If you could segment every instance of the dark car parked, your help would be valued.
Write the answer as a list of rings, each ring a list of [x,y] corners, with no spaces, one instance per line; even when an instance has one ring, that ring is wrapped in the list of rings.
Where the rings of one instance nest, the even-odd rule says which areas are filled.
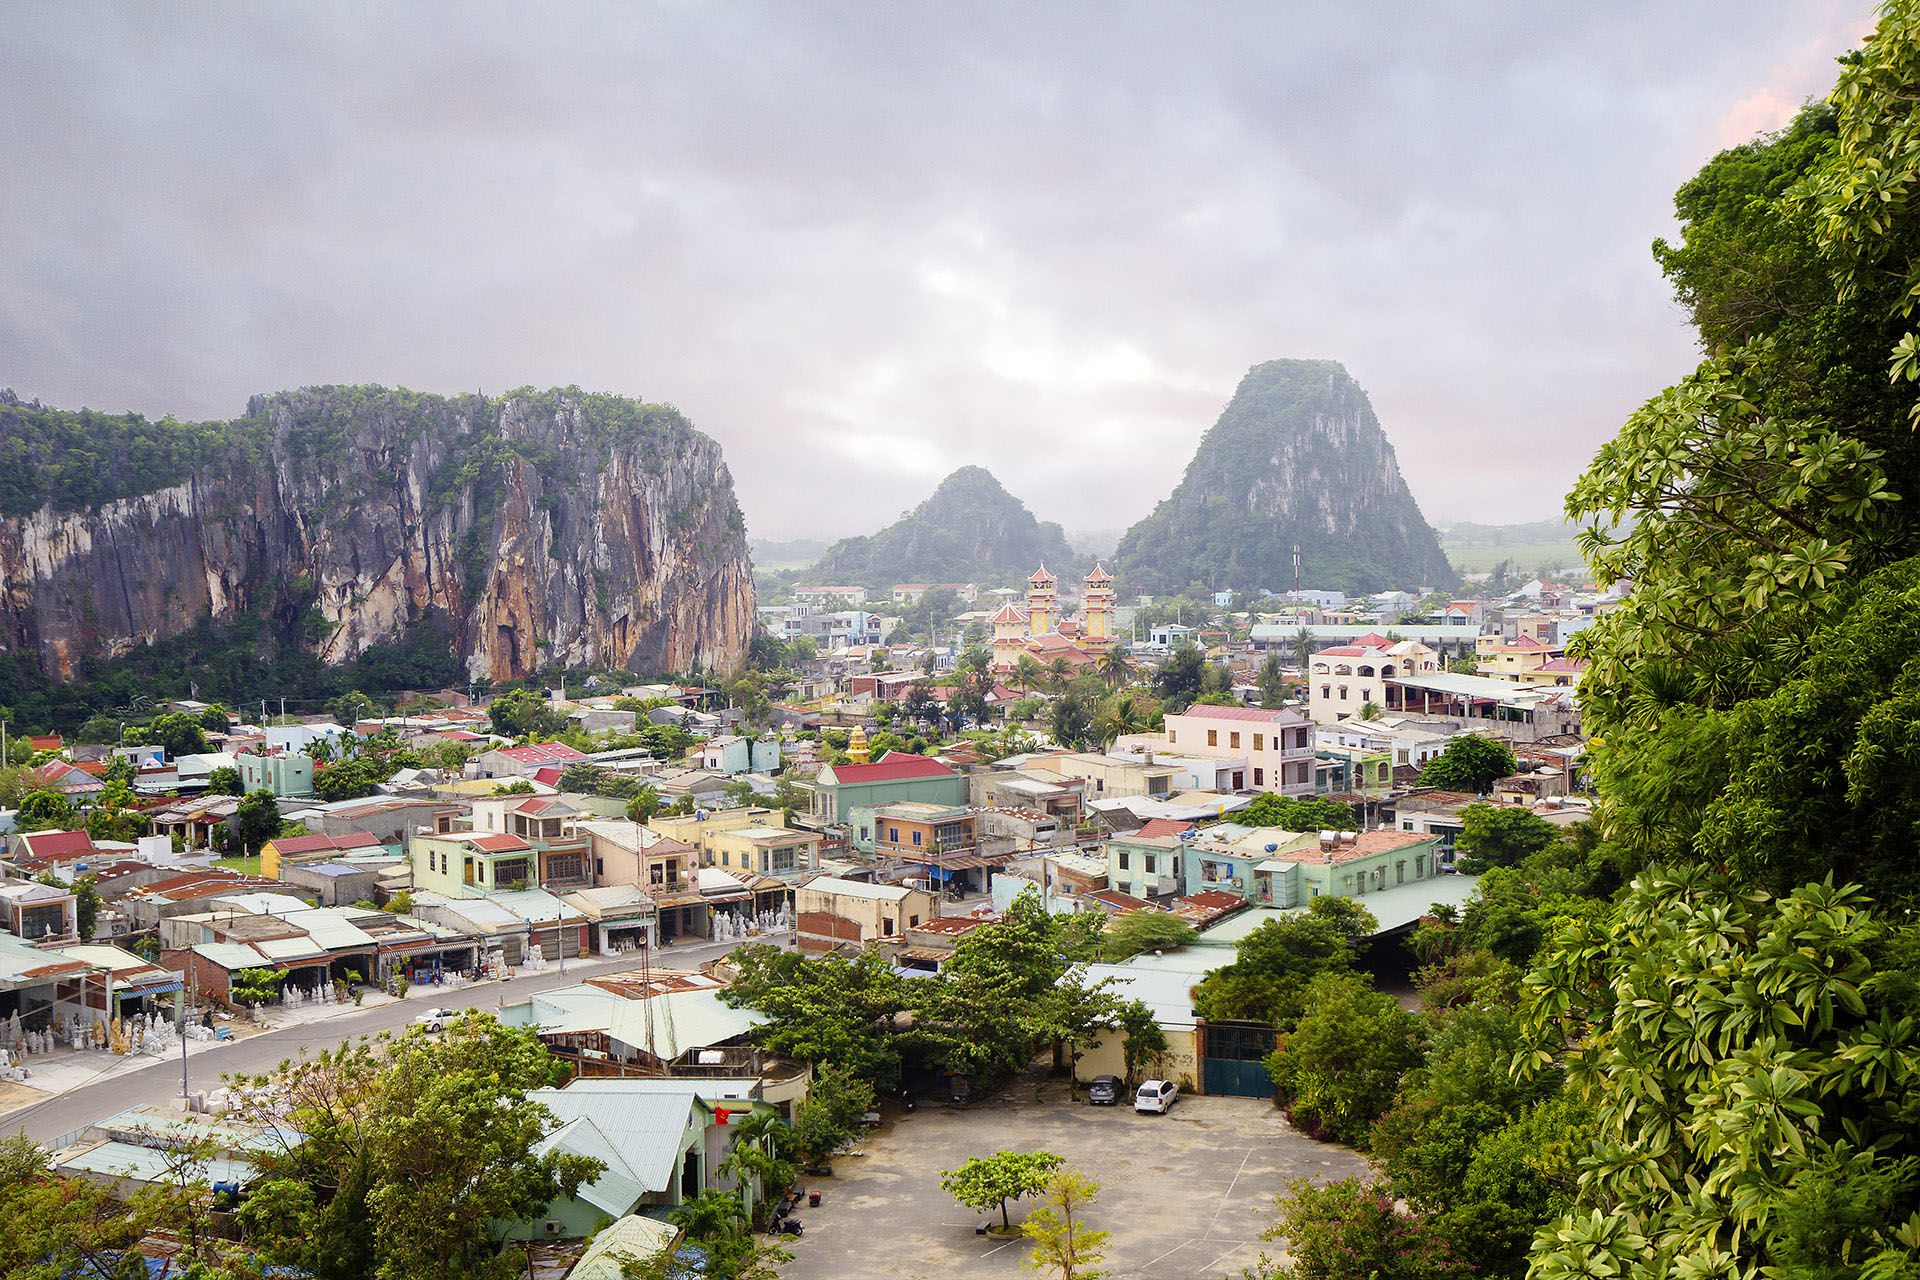
[[[1119,1077],[1112,1075],[1103,1075],[1095,1077],[1089,1084],[1087,1095],[1089,1103],[1095,1105],[1116,1105],[1125,1095],[1124,1085]]]

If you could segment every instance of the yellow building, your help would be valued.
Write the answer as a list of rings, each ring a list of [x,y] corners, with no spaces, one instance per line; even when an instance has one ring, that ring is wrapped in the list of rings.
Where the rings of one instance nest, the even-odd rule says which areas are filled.
[[[1084,626],[1080,643],[1083,648],[1096,652],[1105,652],[1114,642],[1113,630],[1114,596],[1111,576],[1097,563],[1086,579],[1083,610]]]

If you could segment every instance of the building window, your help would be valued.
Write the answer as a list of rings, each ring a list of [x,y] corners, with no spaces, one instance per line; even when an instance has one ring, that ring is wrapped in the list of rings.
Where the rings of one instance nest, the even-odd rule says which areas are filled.
[[[894,935],[895,929],[895,922],[890,918],[882,919],[882,932],[884,937],[890,937]]]
[[[1218,731],[1209,729],[1207,732],[1207,746],[1218,746]]]
[[[920,916],[916,914],[909,917],[908,928],[917,927],[920,923]]]
[[[1149,853],[1144,856],[1144,871],[1150,875],[1154,874],[1156,870],[1156,862],[1155,855]]]
[[[1255,788],[1264,786],[1264,772],[1263,768],[1257,767],[1253,771],[1253,779]]]
[[[1256,732],[1253,736],[1253,750],[1257,752],[1264,750],[1264,735]]]
[[[1331,697],[1331,686],[1323,684],[1320,688],[1320,694],[1323,699],[1327,699]]]
[[[1348,687],[1344,686],[1340,686],[1338,692],[1339,700],[1348,700]]]
[[[604,866],[604,859],[600,858],[595,858],[594,863],[596,876],[604,875],[605,871]]]
[[[917,847],[923,845],[923,832],[915,829],[912,833],[912,844]]]
[[[1229,749],[1239,749],[1241,733],[1237,732],[1230,732],[1229,739]]]
[[[1169,746],[1177,742],[1177,735],[1175,731],[1169,728],[1168,733],[1168,738]]]
[[[1116,851],[1117,863],[1119,869],[1123,871],[1129,869],[1129,855],[1125,850]]]
[[[1415,859],[1415,873],[1416,879],[1424,878],[1426,859],[1424,855],[1418,855]]]
[[[1405,883],[1406,864],[1404,860],[1396,861],[1395,867],[1396,869],[1396,884]]]

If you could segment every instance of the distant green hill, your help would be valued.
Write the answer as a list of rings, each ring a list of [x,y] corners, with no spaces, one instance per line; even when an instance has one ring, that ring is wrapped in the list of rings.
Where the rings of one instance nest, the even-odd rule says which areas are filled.
[[[1363,390],[1338,362],[1275,360],[1250,369],[1214,426],[1207,431],[1172,495],[1124,535],[1117,552],[1117,578],[1130,589],[1168,594],[1197,583],[1207,590],[1285,589],[1293,584],[1293,548],[1302,553],[1301,585],[1357,592],[1449,585],[1455,574],[1400,473],[1395,454]]]
[[[829,550],[830,544],[824,540],[810,539],[777,540],[767,539],[749,539],[749,554],[756,570],[774,571],[805,568],[818,560]]]
[[[883,587],[902,582],[966,582],[1007,584],[1021,582],[1041,563],[1063,576],[1080,564],[1058,524],[1039,521],[984,468],[967,465],[948,476],[926,500],[876,534],[839,541],[810,569],[808,577],[818,582]]]
[[[1508,525],[1457,524],[1438,530],[1440,541],[1453,565],[1462,573],[1483,573],[1491,571],[1499,562],[1508,561],[1516,572],[1530,574],[1539,569],[1557,567],[1566,572],[1584,572],[1584,564],[1575,540],[1577,526],[1556,519]]]

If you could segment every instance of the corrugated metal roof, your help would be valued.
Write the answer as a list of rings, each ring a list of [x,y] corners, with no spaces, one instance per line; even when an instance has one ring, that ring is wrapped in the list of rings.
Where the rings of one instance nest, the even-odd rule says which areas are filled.
[[[271,967],[266,957],[252,946],[233,943],[206,943],[196,945],[193,949],[194,953],[221,967],[231,971],[253,968]]]
[[[601,1138],[620,1155],[632,1179],[648,1191],[665,1191],[673,1185],[694,1116],[695,1095],[691,1090],[674,1094],[652,1093],[620,1088],[631,1081],[578,1079],[564,1088],[533,1090],[526,1097],[544,1106],[564,1124],[580,1118],[590,1119]]]
[[[677,1234],[674,1228],[657,1220],[637,1215],[630,1215],[617,1220],[597,1233],[569,1275],[567,1280],[622,1280],[631,1261],[647,1261],[670,1248]]]
[[[76,1153],[55,1165],[60,1174],[90,1173],[99,1176],[127,1178],[145,1182],[172,1182],[176,1176],[173,1167],[179,1158],[171,1152],[114,1140],[100,1143]],[[249,1162],[215,1156],[197,1162],[207,1183],[227,1182],[244,1184],[257,1177],[258,1169]]]

